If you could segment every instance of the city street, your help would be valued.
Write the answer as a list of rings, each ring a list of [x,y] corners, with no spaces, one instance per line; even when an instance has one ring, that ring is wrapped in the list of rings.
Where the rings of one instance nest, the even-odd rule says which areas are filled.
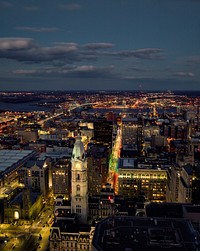
[[[118,185],[116,181],[117,181],[116,176],[118,172],[118,160],[120,156],[121,140],[121,133],[120,128],[117,133],[117,134],[111,156],[109,163],[109,173],[107,181],[109,182],[114,189],[116,194],[118,193]]]
[[[53,208],[52,206],[48,204],[43,209],[41,213],[39,218],[36,219],[33,223],[28,225],[26,224],[18,225],[4,224],[0,224],[0,240],[1,238],[0,249],[2,251],[9,251],[13,250],[18,251],[44,251],[48,250],[50,230],[53,220]]]

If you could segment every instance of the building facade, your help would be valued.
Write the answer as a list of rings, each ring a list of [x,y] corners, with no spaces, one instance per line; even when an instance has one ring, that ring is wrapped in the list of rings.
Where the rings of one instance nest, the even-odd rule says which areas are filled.
[[[100,192],[104,184],[105,185],[106,184],[108,172],[109,164],[109,154],[106,147],[102,146],[94,145],[90,145],[89,143],[87,153],[87,160],[88,180],[88,191],[90,195],[95,195],[100,194]]]
[[[32,191],[36,192],[41,193],[45,196],[47,196],[49,192],[49,165],[50,163],[48,159],[44,160],[30,160],[18,171],[19,179],[19,183],[20,183],[24,184],[26,188],[30,188]]]
[[[76,213],[80,222],[83,223],[87,223],[88,211],[88,188],[87,167],[87,163],[86,156],[83,143],[80,136],[78,136],[75,143],[72,154],[71,163],[71,176],[72,174],[71,181],[71,199],[72,213]]]
[[[166,201],[167,174],[167,172],[165,169],[157,168],[149,165],[143,166],[145,165],[138,165],[136,159],[130,158],[120,158],[119,161],[118,185],[118,194],[126,198],[131,197],[138,197],[141,193],[145,195],[146,199],[153,202],[153,201],[158,202],[162,202]]]
[[[71,190],[71,163],[70,159],[64,158],[63,158],[58,161],[52,167],[52,185],[53,193],[55,196],[62,195],[66,198],[68,199],[70,198]]]
[[[187,203],[191,203],[192,201],[192,183],[193,171],[191,166],[189,165],[187,165],[182,167],[174,166],[170,169],[169,168],[168,176],[169,174],[167,189],[167,200],[168,202]]]

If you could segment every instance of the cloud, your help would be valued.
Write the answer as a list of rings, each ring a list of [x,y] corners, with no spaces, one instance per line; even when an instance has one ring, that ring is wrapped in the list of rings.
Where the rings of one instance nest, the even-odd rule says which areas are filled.
[[[88,60],[93,60],[93,61],[97,59],[97,53],[92,51],[102,48],[108,48],[112,46],[112,44],[106,43],[99,43],[87,44],[82,46],[72,42],[70,43],[55,43],[51,46],[47,46],[45,47],[38,44],[33,39],[25,38],[2,38],[0,41],[0,58],[5,58],[23,62],[39,63],[48,62],[52,64],[58,64],[64,65],[71,62],[71,63],[79,61]],[[30,30],[29,27],[22,27],[28,30]]]
[[[0,8],[4,9],[5,8],[12,8],[15,6],[13,4],[7,1],[3,1],[1,2],[0,3]]]
[[[68,61],[79,61],[81,60],[81,56],[78,52],[78,46],[74,43],[68,43],[58,44],[51,47],[44,47],[37,44],[34,40],[25,38],[3,38],[5,39],[0,39],[0,58],[12,59],[17,61],[26,62],[38,63],[49,62],[56,60],[62,60],[66,61],[64,64]]]
[[[83,66],[79,66],[72,70],[68,72],[68,75],[71,77],[77,77],[94,78],[107,78],[113,76],[112,72],[114,68],[114,66],[102,67],[98,67],[91,65],[81,65]]]
[[[183,78],[188,77],[192,78],[195,77],[195,74],[191,72],[175,72],[173,75],[177,77],[179,77]]]
[[[100,49],[108,49],[113,47],[115,45],[112,43],[87,43],[89,44],[85,44],[83,47],[87,49],[95,50]]]
[[[13,73],[19,75],[17,74],[22,75],[31,75],[37,72],[35,69],[17,69],[19,70],[14,70]]]
[[[59,31],[60,29],[56,27],[38,27],[40,28],[25,26],[18,26],[20,27],[16,27],[16,30],[28,31],[33,32],[52,32]]]
[[[18,75],[26,75],[37,77],[42,77],[40,76],[47,77],[54,77],[75,78],[113,78],[116,74],[112,71],[114,70],[114,66],[110,65],[106,67],[99,67],[92,65],[83,65],[79,66],[73,65],[66,65],[62,67],[48,67],[32,69],[18,69],[14,71],[13,70],[13,74]]]
[[[10,50],[11,54],[13,51],[22,50],[26,50],[32,48],[36,46],[36,44],[33,39],[27,38],[0,38],[0,57],[3,57],[3,52],[9,52]]]
[[[159,48],[141,48],[143,49],[133,50],[122,51],[107,53],[107,55],[111,55],[116,56],[121,58],[125,58],[134,57],[141,59],[145,59],[152,60],[158,59],[160,60],[165,58],[161,55],[161,52],[163,52],[163,50]]]
[[[76,3],[71,3],[73,4],[60,4],[59,7],[60,9],[72,11],[81,9],[81,5]]]
[[[45,63],[49,65],[61,65],[72,64],[77,62],[88,61],[95,61],[104,57],[126,58],[128,57],[151,60],[161,60],[163,57],[161,53],[164,50],[157,48],[145,48],[136,50],[128,51],[110,51],[114,46],[114,44],[101,42],[102,43],[90,43],[82,45],[72,42],[64,42],[54,43],[49,46],[44,46],[38,43],[34,40],[30,38],[0,38],[0,58],[16,60],[25,63]],[[38,28],[42,33],[42,30],[49,31],[49,32],[54,30],[54,28]],[[20,28],[30,30],[37,28],[24,27]]]

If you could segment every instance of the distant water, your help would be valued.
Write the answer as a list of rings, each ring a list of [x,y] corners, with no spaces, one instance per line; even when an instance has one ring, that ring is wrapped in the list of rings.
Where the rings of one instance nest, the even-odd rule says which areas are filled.
[[[186,90],[188,91],[175,91],[173,92],[177,95],[185,95],[189,97],[200,97],[200,91],[196,90],[198,91],[190,91]]]
[[[47,111],[51,109],[48,107],[42,106],[38,106],[36,102],[19,103],[8,103],[0,102],[0,110],[3,111],[9,111],[20,112],[24,112],[41,111]]]

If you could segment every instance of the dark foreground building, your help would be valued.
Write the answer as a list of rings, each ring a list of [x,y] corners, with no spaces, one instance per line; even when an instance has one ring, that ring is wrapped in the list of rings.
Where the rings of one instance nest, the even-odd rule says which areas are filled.
[[[199,250],[200,246],[200,242],[199,235],[195,230],[191,222],[185,219],[177,219],[132,217],[125,216],[123,217],[109,217],[97,223],[92,243],[92,251],[112,251],[110,250],[129,251],[137,250],[144,251],[150,250],[157,251],[167,250],[174,251],[188,251]]]

